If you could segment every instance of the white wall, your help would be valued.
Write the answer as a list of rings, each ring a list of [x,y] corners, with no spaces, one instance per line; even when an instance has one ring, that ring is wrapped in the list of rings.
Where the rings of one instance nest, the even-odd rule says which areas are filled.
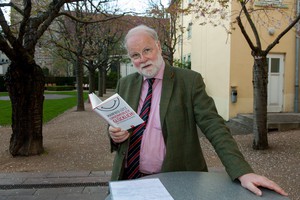
[[[137,72],[136,68],[130,63],[120,63],[120,73],[121,77],[124,77],[130,74]]]

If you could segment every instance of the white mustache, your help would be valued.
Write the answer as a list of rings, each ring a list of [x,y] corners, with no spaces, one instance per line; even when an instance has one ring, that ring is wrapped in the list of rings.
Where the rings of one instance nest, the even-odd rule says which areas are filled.
[[[140,67],[143,68],[146,66],[150,65],[154,65],[153,64],[152,62],[146,62],[148,63],[141,64]]]

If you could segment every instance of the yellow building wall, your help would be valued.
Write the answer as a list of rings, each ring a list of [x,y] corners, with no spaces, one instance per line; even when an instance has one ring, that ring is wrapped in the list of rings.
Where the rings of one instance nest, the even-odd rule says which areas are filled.
[[[236,26],[237,30],[233,31],[231,43],[231,52],[230,85],[233,86],[237,86],[238,96],[237,103],[230,103],[229,108],[230,112],[229,116],[230,118],[235,116],[239,113],[253,113],[253,95],[252,74],[252,70],[254,61],[251,55],[251,50],[238,27]],[[295,75],[295,34],[294,30],[290,30],[280,41],[270,52],[269,54],[284,54],[284,72],[283,95],[283,112],[293,112]],[[261,40],[263,51],[272,42],[273,42],[278,35],[287,26],[283,19],[281,26],[276,29],[274,35],[269,35],[268,30],[272,25],[268,26],[268,25],[261,26],[257,25]],[[248,33],[252,33],[248,25],[246,29]],[[233,5],[233,10],[239,8],[238,5]],[[290,8],[294,4],[288,3]],[[251,36],[253,42],[253,33]],[[273,12],[272,16],[276,16]]]
[[[235,116],[239,113],[253,113],[253,97],[252,70],[254,61],[251,55],[251,50],[240,30],[236,23],[235,28],[231,35],[228,35],[222,26],[214,27],[210,25],[200,26],[198,22],[193,20],[192,34],[192,38],[188,39],[186,33],[183,41],[182,56],[191,53],[191,59],[192,69],[202,74],[208,94],[213,97],[219,114],[226,120]],[[296,44],[295,30],[291,29],[270,52],[270,54],[280,54],[284,55],[283,104],[282,112],[293,112],[294,107],[295,77],[295,42]],[[269,35],[268,29],[274,27],[274,25],[264,24],[257,24],[263,50],[278,36],[287,25],[287,21],[281,16],[270,12],[270,16],[275,17],[280,20],[280,26],[276,27],[273,35]],[[293,13],[292,9],[295,8],[295,0],[293,1],[283,1],[288,7],[282,10],[288,13]],[[232,4],[228,9],[232,13],[240,13],[240,5],[234,0]],[[236,103],[231,103],[231,87],[236,86],[238,94]],[[186,28],[193,18],[193,15],[183,17],[181,22]],[[245,27],[248,33],[252,33],[248,24]],[[174,58],[180,58],[179,48]],[[232,15],[231,21],[234,21],[236,16]],[[249,34],[254,42],[253,38],[253,34]],[[266,19],[260,19],[262,21]]]
[[[228,106],[229,102],[230,62],[230,36],[228,37],[224,28],[220,27],[214,27],[210,25],[204,26],[194,26],[193,29],[192,56],[192,69],[202,74],[206,87],[207,93],[212,96],[216,104],[217,109],[219,113],[223,118],[227,120],[229,113]]]

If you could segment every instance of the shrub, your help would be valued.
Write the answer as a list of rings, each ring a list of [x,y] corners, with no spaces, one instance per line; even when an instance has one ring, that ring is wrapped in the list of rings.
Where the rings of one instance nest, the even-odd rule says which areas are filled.
[[[0,78],[0,92],[2,92],[7,91],[5,85],[4,80],[4,76],[1,75]]]
[[[75,89],[74,86],[46,86],[45,89],[49,91],[70,91]]]

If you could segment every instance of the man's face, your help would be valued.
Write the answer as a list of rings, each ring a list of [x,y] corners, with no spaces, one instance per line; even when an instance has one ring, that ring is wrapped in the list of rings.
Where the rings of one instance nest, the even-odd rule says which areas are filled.
[[[128,38],[127,41],[127,48],[129,56],[133,64],[137,69],[139,73],[148,78],[153,78],[159,71],[163,63],[163,59],[161,53],[161,47],[159,42],[157,42],[151,37],[148,34],[141,32],[137,33],[135,33]]]

